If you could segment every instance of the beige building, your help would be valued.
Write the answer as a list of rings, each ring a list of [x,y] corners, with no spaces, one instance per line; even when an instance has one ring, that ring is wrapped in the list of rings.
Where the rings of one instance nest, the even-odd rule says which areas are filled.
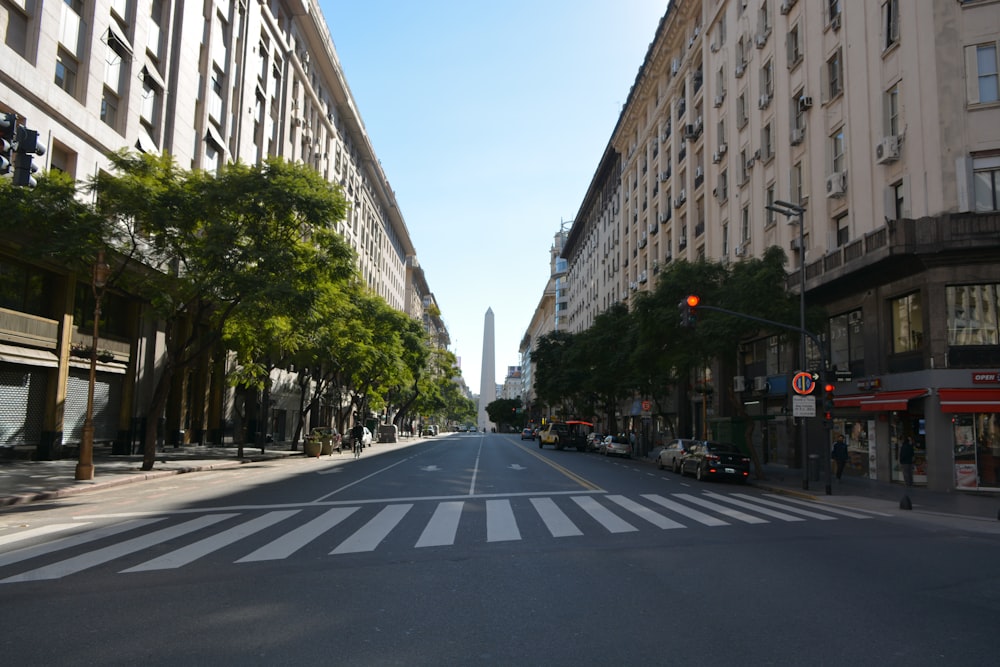
[[[82,181],[108,166],[105,154],[123,148],[172,155],[180,168],[216,171],[229,161],[255,163],[272,156],[309,164],[331,182],[341,184],[352,207],[338,229],[357,252],[360,271],[369,288],[393,307],[423,321],[430,294],[399,206],[364,127],[341,68],[327,24],[315,0],[165,2],[161,0],[69,0],[49,2],[4,0],[0,5],[0,111],[16,113],[23,124],[38,132],[47,152],[35,162],[44,170],[62,170]],[[27,385],[2,383],[0,418],[11,427],[0,434],[0,445],[41,446],[47,450],[79,437],[83,409],[80,394],[86,392],[85,374],[68,352],[71,340],[87,335],[46,305],[26,310],[16,304],[0,303],[0,342],[3,346],[0,374],[31,378]],[[130,439],[152,372],[144,373],[141,364],[155,364],[155,356],[135,359],[140,350],[159,349],[163,339],[154,322],[143,320],[136,335],[104,331],[100,347],[115,350],[116,360],[101,366],[97,384],[97,441]],[[77,277],[24,264],[0,245],[0,274],[41,274],[72,295]],[[294,395],[278,396],[270,430],[278,441],[292,429],[298,407]],[[203,411],[204,405],[177,408],[167,421],[190,422],[189,410]],[[435,340],[448,342],[439,314],[429,321]],[[50,390],[44,406],[33,404],[41,386]],[[137,364],[134,392],[128,372]],[[406,277],[418,274],[420,279],[408,286]],[[184,428],[175,422],[166,431]],[[27,337],[24,330],[43,331]]]
[[[789,252],[789,289],[796,293],[804,266],[807,303],[825,306],[831,319],[822,333],[838,378],[834,431],[849,436],[852,474],[886,480],[899,478],[896,445],[906,435],[918,439],[918,481],[938,489],[998,487],[1000,452],[1000,380],[994,370],[1000,363],[1000,148],[998,82],[999,3],[994,0],[934,1],[674,0],[661,20],[563,252],[569,267],[571,330],[582,330],[613,301],[653,287],[657,271],[677,258],[732,262],[756,256],[775,244]],[[797,367],[797,353],[774,337],[744,344],[738,377],[729,378],[747,412],[762,418],[752,444],[765,460],[797,464],[805,453],[796,449],[786,378]],[[824,455],[830,434],[809,424],[809,451]],[[796,218],[769,210],[776,200],[803,207],[801,237]],[[737,411],[723,403],[714,407],[722,418]]]

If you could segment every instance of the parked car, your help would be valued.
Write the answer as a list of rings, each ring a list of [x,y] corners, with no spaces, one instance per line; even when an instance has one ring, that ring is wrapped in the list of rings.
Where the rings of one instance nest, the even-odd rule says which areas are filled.
[[[364,447],[368,447],[372,445],[373,441],[373,437],[371,431],[366,427],[363,428],[364,434],[362,438],[362,444]],[[353,439],[350,440],[350,446],[353,447]]]
[[[587,435],[587,449],[590,451],[600,451],[605,435],[595,432]]]
[[[676,473],[680,473],[680,464],[683,458],[688,455],[691,448],[697,441],[690,439],[674,439],[667,444],[658,454],[657,462],[658,468],[662,470],[668,468]]]
[[[692,445],[687,456],[682,459],[680,466],[682,475],[692,473],[700,480],[710,477],[724,477],[739,480],[745,482],[749,477],[750,460],[734,444],[708,441],[698,441]]]
[[[526,427],[522,430],[521,435],[521,440],[527,439],[532,441],[535,439],[534,430]]]
[[[631,445],[627,436],[623,435],[610,435],[605,437],[602,447],[601,453],[607,456],[614,455],[627,457],[631,457]]]

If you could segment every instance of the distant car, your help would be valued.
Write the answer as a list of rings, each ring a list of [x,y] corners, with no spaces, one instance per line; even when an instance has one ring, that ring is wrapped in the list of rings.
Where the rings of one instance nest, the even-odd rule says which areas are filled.
[[[587,435],[587,449],[591,451],[600,451],[605,435],[596,432]]]
[[[699,481],[710,477],[722,477],[736,479],[746,483],[749,477],[750,460],[734,444],[708,441],[700,441],[693,444],[687,456],[682,459],[680,466],[681,475],[692,473]]]
[[[631,445],[627,436],[610,435],[605,437],[602,447],[601,452],[606,456],[614,455],[627,457],[631,457]]]
[[[535,437],[534,434],[534,430],[531,428],[524,428],[521,433],[521,440],[527,439],[533,441]]]
[[[676,439],[669,442],[659,453],[657,459],[658,468],[661,470],[668,468],[676,473],[680,473],[680,464],[683,459],[688,453],[690,449],[697,441],[689,439]]]
[[[365,447],[370,447],[373,442],[373,437],[371,431],[366,427],[364,427],[364,434],[362,438],[362,445]],[[353,438],[351,441],[351,445],[353,448]]]

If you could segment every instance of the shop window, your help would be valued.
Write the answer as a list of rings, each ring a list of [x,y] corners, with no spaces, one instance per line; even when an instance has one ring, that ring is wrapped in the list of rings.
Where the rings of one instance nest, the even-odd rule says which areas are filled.
[[[953,416],[955,481],[957,488],[1000,487],[1000,413],[964,413]]]
[[[953,346],[1000,345],[1000,323],[997,316],[1000,311],[1000,284],[983,284],[981,285],[946,286],[946,300],[948,331],[948,345]]]
[[[915,292],[890,301],[893,339],[892,344],[892,352],[897,354],[922,351],[923,331],[922,306],[920,292]]]
[[[856,369],[863,369],[864,359],[863,322],[862,311],[858,309],[832,317],[829,321],[829,341],[830,361],[833,368],[840,371]]]

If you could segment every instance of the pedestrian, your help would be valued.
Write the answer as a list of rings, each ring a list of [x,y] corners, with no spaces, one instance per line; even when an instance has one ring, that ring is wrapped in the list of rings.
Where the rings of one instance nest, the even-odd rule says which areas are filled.
[[[898,460],[902,471],[905,487],[913,487],[914,447],[914,442],[912,436],[906,436],[901,443],[898,454]]]
[[[837,438],[833,446],[831,457],[836,464],[835,473],[837,479],[841,480],[844,469],[848,459],[848,450],[844,435],[840,434]]]

